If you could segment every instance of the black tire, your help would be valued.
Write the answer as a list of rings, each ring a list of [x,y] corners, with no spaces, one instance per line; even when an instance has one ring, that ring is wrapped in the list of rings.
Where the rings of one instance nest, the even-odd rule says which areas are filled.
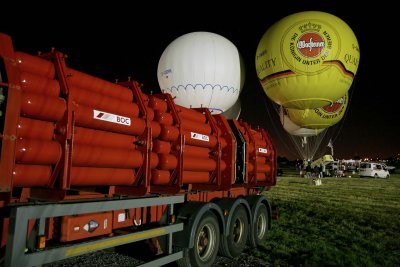
[[[222,236],[223,240],[222,240],[220,248],[220,252],[223,256],[232,257],[234,258],[240,255],[245,248],[248,237],[249,230],[249,226],[247,214],[243,206],[239,205],[234,211],[232,215],[231,222],[228,231],[228,236]]]
[[[194,242],[194,247],[190,249],[186,248],[183,251],[183,258],[177,261],[178,266],[183,267],[209,267],[213,265],[215,261],[218,251],[220,240],[220,231],[218,222],[216,216],[211,212],[206,212],[202,217],[199,223],[195,232]]]
[[[261,203],[260,203],[258,208],[256,212],[255,219],[252,226],[252,232],[256,246],[260,245],[262,242],[266,240],[269,227],[269,216],[268,211],[265,205]]]

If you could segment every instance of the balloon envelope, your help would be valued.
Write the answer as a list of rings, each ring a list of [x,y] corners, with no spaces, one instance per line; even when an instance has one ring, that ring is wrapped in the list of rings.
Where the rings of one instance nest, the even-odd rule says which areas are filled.
[[[343,117],[345,113],[348,103],[348,93],[344,94],[346,95],[336,100],[332,105],[327,105],[321,108],[307,109],[308,110],[291,109],[289,108],[286,110],[289,117],[292,122],[301,127],[308,128],[317,129],[324,128],[332,126],[340,121]]]
[[[312,159],[317,152],[320,147],[322,141],[329,128],[313,129],[308,128],[304,128],[296,124],[292,121],[290,119],[285,113],[284,109],[281,107],[279,114],[281,123],[283,127],[286,131],[299,155],[304,159]]]
[[[267,30],[258,44],[255,61],[257,73],[259,79],[267,96],[276,103],[289,108],[304,109],[316,108],[331,104],[345,94],[350,87],[357,71],[360,57],[359,46],[355,34],[343,20],[329,13],[314,11],[307,11],[293,14],[281,19]]]
[[[162,54],[159,61],[157,75],[159,84],[162,92],[169,93],[173,96],[176,104],[190,108],[207,107],[214,114],[218,114],[223,112],[230,108],[237,100],[239,95],[241,84],[241,77],[244,73],[241,76],[241,68],[239,52],[234,44],[224,37],[214,33],[206,32],[192,32],[179,37],[169,44]]]
[[[319,133],[323,131],[323,129],[316,129],[304,128],[294,123],[287,115],[283,115],[283,117],[281,117],[281,122],[284,129],[290,134],[295,136],[308,137],[315,136],[319,134]]]

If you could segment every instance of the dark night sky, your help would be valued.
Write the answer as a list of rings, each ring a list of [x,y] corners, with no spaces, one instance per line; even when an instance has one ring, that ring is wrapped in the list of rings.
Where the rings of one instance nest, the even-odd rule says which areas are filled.
[[[181,35],[196,31],[208,31],[222,35],[235,44],[244,58],[246,70],[246,81],[241,95],[242,109],[241,118],[255,126],[262,126],[270,132],[278,151],[278,155],[294,159],[298,156],[286,133],[278,123],[276,114],[269,115],[266,108],[269,102],[263,91],[256,74],[254,61],[257,45],[265,31],[276,21],[295,12],[312,10],[328,12],[341,18],[352,28],[358,39],[361,55],[360,65],[354,83],[350,90],[350,102],[344,119],[330,131],[334,141],[335,156],[341,158],[350,158],[354,156],[386,158],[400,153],[400,136],[397,88],[398,69],[396,61],[399,57],[396,51],[398,35],[395,26],[400,24],[395,22],[396,17],[391,14],[394,9],[380,0],[378,5],[365,3],[364,7],[344,5],[339,1],[279,1],[247,2],[235,6],[231,3],[218,2],[219,7],[215,8],[216,1],[209,3],[202,1],[190,1],[177,7],[168,2],[161,5],[154,1],[146,7],[140,6],[146,3],[128,5],[122,2],[116,1],[103,5],[93,3],[89,9],[77,3],[57,1],[57,5],[44,7],[45,3],[35,2],[33,7],[21,3],[11,7],[3,6],[0,18],[0,32],[9,34],[13,39],[15,49],[34,54],[40,51],[47,52],[52,46],[69,56],[67,64],[71,67],[108,80],[118,79],[123,80],[129,76],[143,83],[147,91],[159,92],[156,72],[159,58],[168,44]]]

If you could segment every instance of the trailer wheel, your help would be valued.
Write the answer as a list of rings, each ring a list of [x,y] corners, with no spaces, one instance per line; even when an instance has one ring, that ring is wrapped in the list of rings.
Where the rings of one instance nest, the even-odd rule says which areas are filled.
[[[249,224],[247,214],[243,206],[239,204],[232,215],[231,222],[228,231],[228,236],[223,236],[224,240],[221,243],[221,254],[225,256],[232,257],[236,257],[240,255],[244,249],[248,238]]]
[[[255,243],[257,246],[261,244],[261,242],[265,240],[267,236],[268,226],[268,212],[266,207],[263,203],[259,203],[259,207],[256,212],[255,219],[252,226],[252,234],[254,235],[254,239]]]
[[[215,215],[211,212],[206,212],[201,219],[195,232],[195,239],[194,247],[189,249],[187,248],[183,250],[183,258],[177,262],[179,266],[184,267],[190,266],[193,267],[208,267],[213,265],[217,255],[220,241],[220,231],[217,219]]]

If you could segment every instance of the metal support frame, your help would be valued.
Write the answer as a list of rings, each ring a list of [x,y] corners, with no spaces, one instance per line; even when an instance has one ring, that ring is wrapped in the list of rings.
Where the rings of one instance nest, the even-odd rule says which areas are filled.
[[[45,218],[69,215],[74,215],[124,209],[144,207],[159,205],[169,205],[170,209],[169,215],[173,213],[173,205],[184,202],[184,196],[171,196],[167,197],[157,197],[117,200],[112,200],[70,204],[66,203],[58,204],[43,204],[28,206],[15,207],[11,209],[10,216],[10,221],[6,251],[5,266],[34,266],[52,262],[100,250],[159,236],[168,235],[168,241],[169,253],[172,253],[172,233],[178,232],[183,230],[183,223],[179,223],[156,227],[145,230],[117,236],[99,238],[95,240],[86,241],[76,244],[69,244],[59,247],[25,253],[26,243],[26,236],[28,224],[28,220],[37,218],[39,221],[39,228],[41,233],[44,228]],[[157,259],[153,262],[146,263],[142,266],[151,266],[165,264],[176,260],[182,257],[182,252],[178,252]]]

